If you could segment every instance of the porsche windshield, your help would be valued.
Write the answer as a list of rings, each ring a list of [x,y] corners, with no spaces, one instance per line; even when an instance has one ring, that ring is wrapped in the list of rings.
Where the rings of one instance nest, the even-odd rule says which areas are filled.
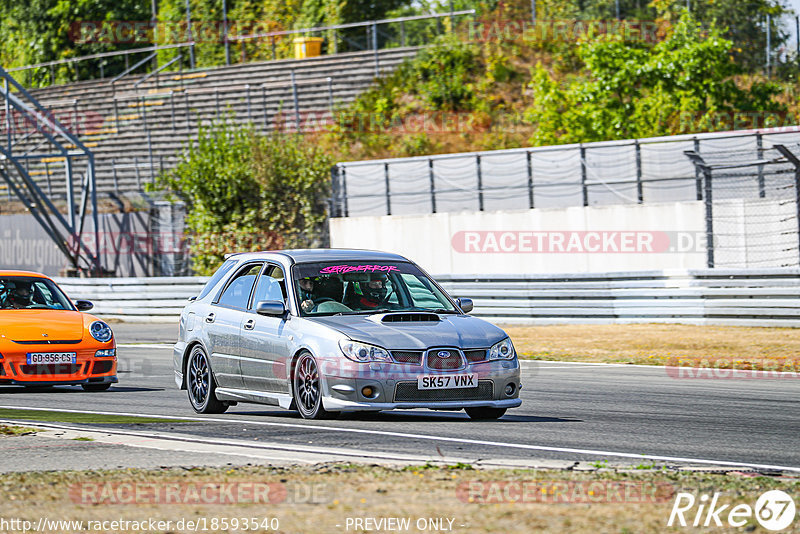
[[[72,306],[66,297],[50,279],[34,277],[11,276],[13,277],[0,277],[0,309],[41,309],[64,310],[73,310]]]
[[[451,302],[433,282],[413,264],[405,262],[372,262],[346,261],[342,262],[309,263],[299,264],[294,267],[294,285],[302,316],[372,313],[388,311],[427,311],[441,313],[456,313],[457,311]]]

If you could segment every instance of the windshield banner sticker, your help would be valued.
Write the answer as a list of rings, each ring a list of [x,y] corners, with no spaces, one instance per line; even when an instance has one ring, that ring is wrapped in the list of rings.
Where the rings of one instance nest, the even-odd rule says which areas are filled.
[[[396,266],[382,265],[334,265],[332,266],[328,266],[320,270],[320,274],[340,274],[354,272],[380,272],[387,273],[400,270]]]

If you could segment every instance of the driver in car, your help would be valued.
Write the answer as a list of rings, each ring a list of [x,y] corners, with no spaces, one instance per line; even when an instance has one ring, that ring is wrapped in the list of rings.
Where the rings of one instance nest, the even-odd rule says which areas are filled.
[[[354,305],[366,309],[370,309],[388,306],[388,291],[390,283],[387,276],[383,274],[372,274],[369,281],[361,282],[357,282],[354,287],[355,299]]]
[[[11,293],[9,299],[10,304],[13,308],[20,309],[29,307],[32,303],[33,292],[30,284],[26,283],[18,283],[15,288]]]
[[[311,277],[298,279],[298,286],[300,290],[300,306],[303,311],[307,313],[311,312],[315,306],[315,302],[314,301],[316,297],[315,293],[316,279]]]

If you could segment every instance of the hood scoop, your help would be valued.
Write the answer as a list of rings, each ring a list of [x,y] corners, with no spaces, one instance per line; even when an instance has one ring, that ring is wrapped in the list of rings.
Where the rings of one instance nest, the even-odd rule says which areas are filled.
[[[418,312],[401,312],[399,313],[388,313],[383,315],[375,316],[374,321],[382,323],[437,323],[441,321],[441,319],[436,313]]]

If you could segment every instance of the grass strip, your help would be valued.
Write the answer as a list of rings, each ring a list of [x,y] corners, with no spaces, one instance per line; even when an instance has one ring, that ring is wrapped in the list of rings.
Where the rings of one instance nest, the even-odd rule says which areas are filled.
[[[79,413],[56,411],[45,411],[22,409],[16,409],[0,408],[0,419],[37,421],[46,422],[75,423],[98,424],[135,424],[158,423],[186,423],[187,421],[172,419],[167,419],[148,417]]]

